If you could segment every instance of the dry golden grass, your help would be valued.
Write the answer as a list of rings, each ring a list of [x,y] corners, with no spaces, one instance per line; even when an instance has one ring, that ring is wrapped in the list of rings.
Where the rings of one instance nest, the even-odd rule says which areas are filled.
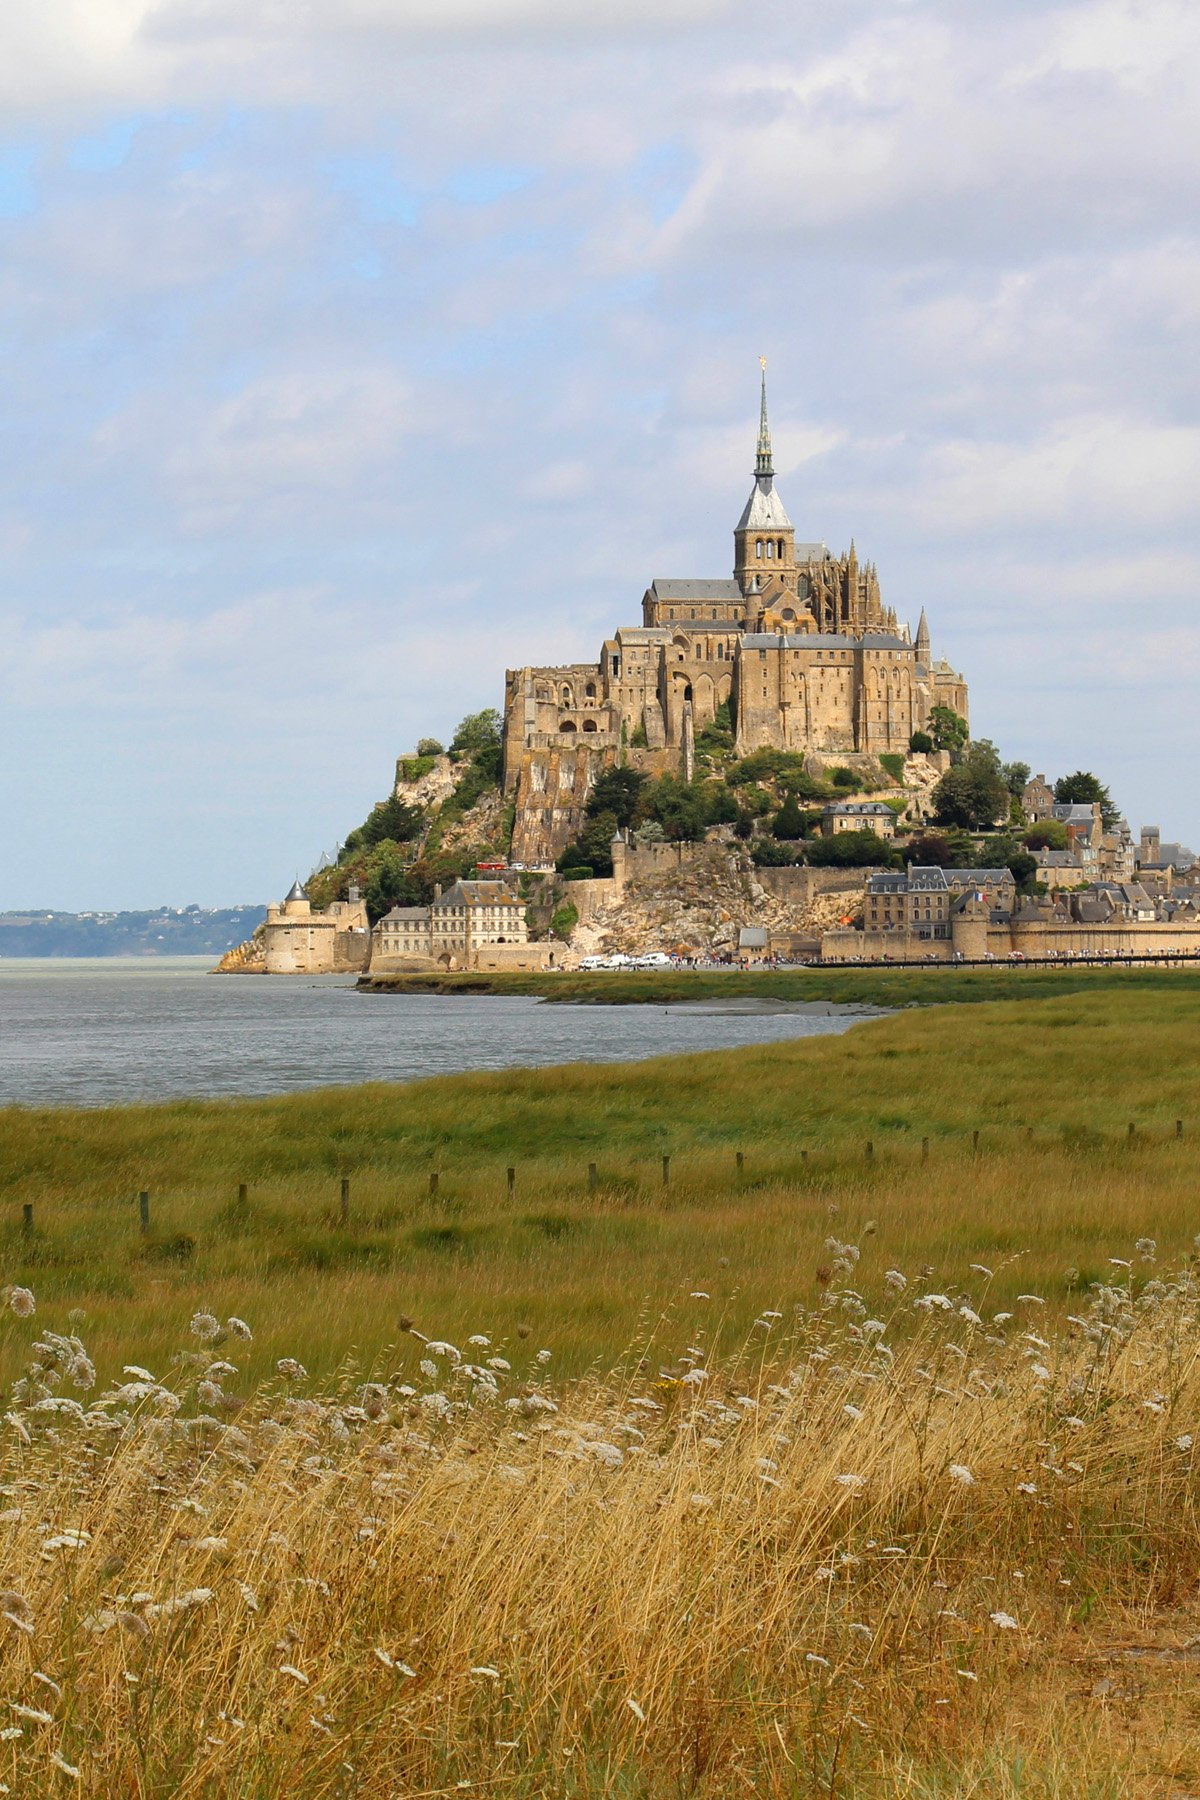
[[[857,1245],[830,1239],[828,1282],[815,1304],[761,1319],[741,1348],[713,1362],[714,1300],[694,1293],[642,1375],[552,1387],[533,1340],[425,1345],[415,1382],[381,1363],[376,1380],[319,1389],[293,1368],[236,1408],[228,1403],[243,1340],[203,1316],[171,1368],[129,1370],[97,1399],[79,1346],[8,1315],[28,1362],[3,1437],[4,1712],[0,1772],[11,1793],[203,1797],[488,1795],[1053,1797],[1178,1795],[1200,1781],[1194,1724],[1200,1691],[1186,1646],[1197,1627],[1196,1443],[1200,1444],[1200,1287],[1190,1267],[1164,1278],[1148,1243],[1082,1304],[1075,1323],[1048,1335],[1036,1297],[997,1308],[992,1275],[972,1270],[962,1292],[938,1293],[913,1270],[872,1317],[858,1295]]]

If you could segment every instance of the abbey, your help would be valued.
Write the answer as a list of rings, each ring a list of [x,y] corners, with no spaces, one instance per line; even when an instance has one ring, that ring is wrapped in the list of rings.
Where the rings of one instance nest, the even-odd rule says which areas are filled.
[[[594,664],[524,668],[507,672],[505,710],[505,788],[518,801],[513,856],[536,862],[565,845],[599,767],[620,757],[658,772],[672,766],[690,776],[695,736],[727,702],[740,754],[766,746],[829,758],[907,751],[912,734],[927,727],[934,706],[946,706],[967,718],[967,685],[946,662],[934,659],[923,609],[915,640],[883,603],[875,567],[859,562],[854,545],[838,557],[822,542],[800,542],[775,486],[764,371],[754,484],[734,532],[734,571],[731,579],[654,579],[643,597],[641,626],[618,628]]]

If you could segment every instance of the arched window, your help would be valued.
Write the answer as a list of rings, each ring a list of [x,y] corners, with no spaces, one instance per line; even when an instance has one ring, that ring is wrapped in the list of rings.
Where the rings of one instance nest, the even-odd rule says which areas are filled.
[[[565,719],[560,722],[560,732],[565,733],[575,733],[577,729],[575,722],[569,719]]]
[[[570,706],[573,701],[573,696],[569,687],[564,686],[561,691],[561,703],[565,706]]]
[[[767,540],[766,549],[766,554],[768,559],[772,559],[774,555],[774,540]]]
[[[756,558],[761,559],[763,555],[763,540],[757,539],[755,546],[755,554]]]
[[[781,560],[784,556],[784,543],[781,538],[778,542],[777,555]]]
[[[587,699],[594,700],[596,696],[596,690],[594,682],[587,682],[585,689],[585,696]]]
[[[587,718],[583,723],[583,732],[594,734],[597,730],[597,723],[593,718]]]

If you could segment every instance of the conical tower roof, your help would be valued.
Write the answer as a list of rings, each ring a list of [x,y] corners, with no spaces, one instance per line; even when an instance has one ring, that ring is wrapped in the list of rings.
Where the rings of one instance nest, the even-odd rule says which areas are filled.
[[[773,488],[774,470],[767,407],[765,358],[759,358],[762,370],[761,387],[760,422],[756,455],[755,484],[736,527],[737,531],[754,530],[774,531],[794,529],[781,501]]]
[[[309,897],[305,888],[297,877],[292,887],[286,897],[286,901],[307,900]]]
[[[919,621],[915,643],[918,660],[927,664],[931,654],[931,642],[928,624],[924,608],[922,608]]]

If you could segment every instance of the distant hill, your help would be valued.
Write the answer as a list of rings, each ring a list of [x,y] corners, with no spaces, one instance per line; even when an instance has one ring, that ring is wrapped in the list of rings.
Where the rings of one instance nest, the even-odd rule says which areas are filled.
[[[218,909],[205,909],[194,906],[138,911],[71,913],[40,911],[0,913],[0,960],[23,957],[70,957],[219,955],[250,936],[265,917],[265,907],[251,905]]]

